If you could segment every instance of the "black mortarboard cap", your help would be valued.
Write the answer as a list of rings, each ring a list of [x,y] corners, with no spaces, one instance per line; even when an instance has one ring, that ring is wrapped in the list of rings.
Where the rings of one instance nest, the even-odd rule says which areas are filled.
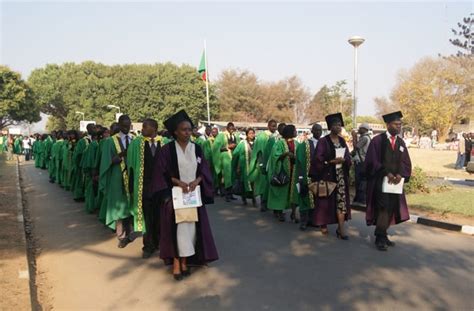
[[[404,117],[401,111],[396,111],[398,112],[394,112],[384,115],[383,114],[383,119],[385,123],[389,123],[393,121],[399,120]]]
[[[164,120],[164,125],[171,135],[175,132],[177,128],[179,123],[183,121],[189,121],[191,124],[192,129],[194,127],[193,123],[191,119],[185,111],[186,110],[181,110],[169,118],[165,121]]]
[[[340,122],[342,127],[344,127],[343,117],[341,113],[334,113],[336,114],[331,114],[326,116],[325,118],[327,125],[328,129],[330,129],[332,124],[336,122]]]

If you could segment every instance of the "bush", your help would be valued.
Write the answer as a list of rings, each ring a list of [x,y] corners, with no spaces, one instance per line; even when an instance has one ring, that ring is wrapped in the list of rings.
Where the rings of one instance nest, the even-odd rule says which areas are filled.
[[[428,188],[427,183],[428,178],[426,174],[420,167],[416,166],[415,166],[412,172],[409,183],[405,183],[404,188],[404,192],[408,194],[409,193],[416,193],[420,192],[429,193],[430,189]]]

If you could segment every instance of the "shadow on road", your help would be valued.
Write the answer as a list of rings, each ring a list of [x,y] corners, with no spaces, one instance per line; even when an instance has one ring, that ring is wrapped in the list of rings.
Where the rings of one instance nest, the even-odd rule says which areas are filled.
[[[23,167],[25,178],[24,185],[29,205],[42,210],[33,213],[35,223],[42,226],[42,252],[59,255],[78,250],[91,255],[99,261],[114,261],[109,269],[103,272],[108,290],[121,293],[122,298],[107,305],[103,309],[133,309],[142,306],[144,300],[156,309],[193,310],[287,310],[416,309],[472,309],[474,253],[472,238],[411,224],[404,224],[392,228],[397,246],[386,252],[377,252],[373,246],[373,228],[365,227],[363,214],[354,212],[354,219],[348,223],[351,240],[347,241],[336,240],[334,226],[330,227],[331,236],[325,237],[315,230],[300,232],[295,224],[277,222],[270,212],[262,213],[256,208],[227,204],[218,198],[216,204],[207,207],[220,258],[208,268],[197,268],[190,278],[180,283],[174,282],[169,271],[156,256],[146,260],[140,259],[140,241],[122,251],[116,248],[113,233],[98,222],[96,215],[86,215],[83,204],[72,202],[72,195],[55,185],[47,184],[46,171],[39,171],[28,165]],[[94,262],[84,262],[81,268],[85,272]],[[129,279],[124,287],[115,287],[116,282]]]

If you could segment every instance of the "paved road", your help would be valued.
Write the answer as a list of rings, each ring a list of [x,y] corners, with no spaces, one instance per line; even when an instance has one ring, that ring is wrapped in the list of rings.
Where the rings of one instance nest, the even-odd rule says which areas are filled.
[[[136,242],[123,249],[118,249],[113,234],[98,222],[95,215],[86,214],[82,203],[73,202],[71,194],[48,182],[46,172],[35,169],[30,163],[22,166],[23,183],[26,190],[26,199],[32,215],[41,252],[38,258],[38,265],[40,297],[46,307],[53,306],[57,310],[267,310],[472,310],[474,289],[474,237],[408,223],[392,228],[396,247],[385,253],[376,251],[373,246],[372,230],[364,225],[362,213],[355,213],[350,224],[350,241],[337,240],[331,227],[331,236],[323,237],[318,231],[300,232],[295,224],[276,222],[270,213],[260,213],[256,208],[227,204],[218,199],[217,204],[209,207],[209,214],[221,260],[208,267],[197,270],[187,281],[178,283],[173,280],[169,271],[156,256],[147,260],[141,259],[141,243]]]

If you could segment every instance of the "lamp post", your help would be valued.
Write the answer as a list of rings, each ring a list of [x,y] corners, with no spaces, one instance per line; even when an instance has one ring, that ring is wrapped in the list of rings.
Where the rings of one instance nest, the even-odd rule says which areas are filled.
[[[118,123],[119,118],[122,114],[119,106],[111,105],[107,105],[107,107],[111,109],[112,108],[118,109],[118,113],[115,114],[116,120]]]
[[[108,108],[113,108],[118,109],[118,113],[121,113],[120,108],[119,106],[111,105],[107,105]]]
[[[83,112],[77,111],[74,113],[79,114],[83,115],[82,116],[82,121],[86,120],[85,119],[85,113]]]
[[[354,47],[354,78],[353,105],[353,127],[355,130],[357,124],[356,120],[357,112],[357,79],[358,73],[357,75],[358,69],[358,48],[363,42],[364,44],[365,39],[359,36],[354,36],[350,38],[349,38],[348,42]]]

